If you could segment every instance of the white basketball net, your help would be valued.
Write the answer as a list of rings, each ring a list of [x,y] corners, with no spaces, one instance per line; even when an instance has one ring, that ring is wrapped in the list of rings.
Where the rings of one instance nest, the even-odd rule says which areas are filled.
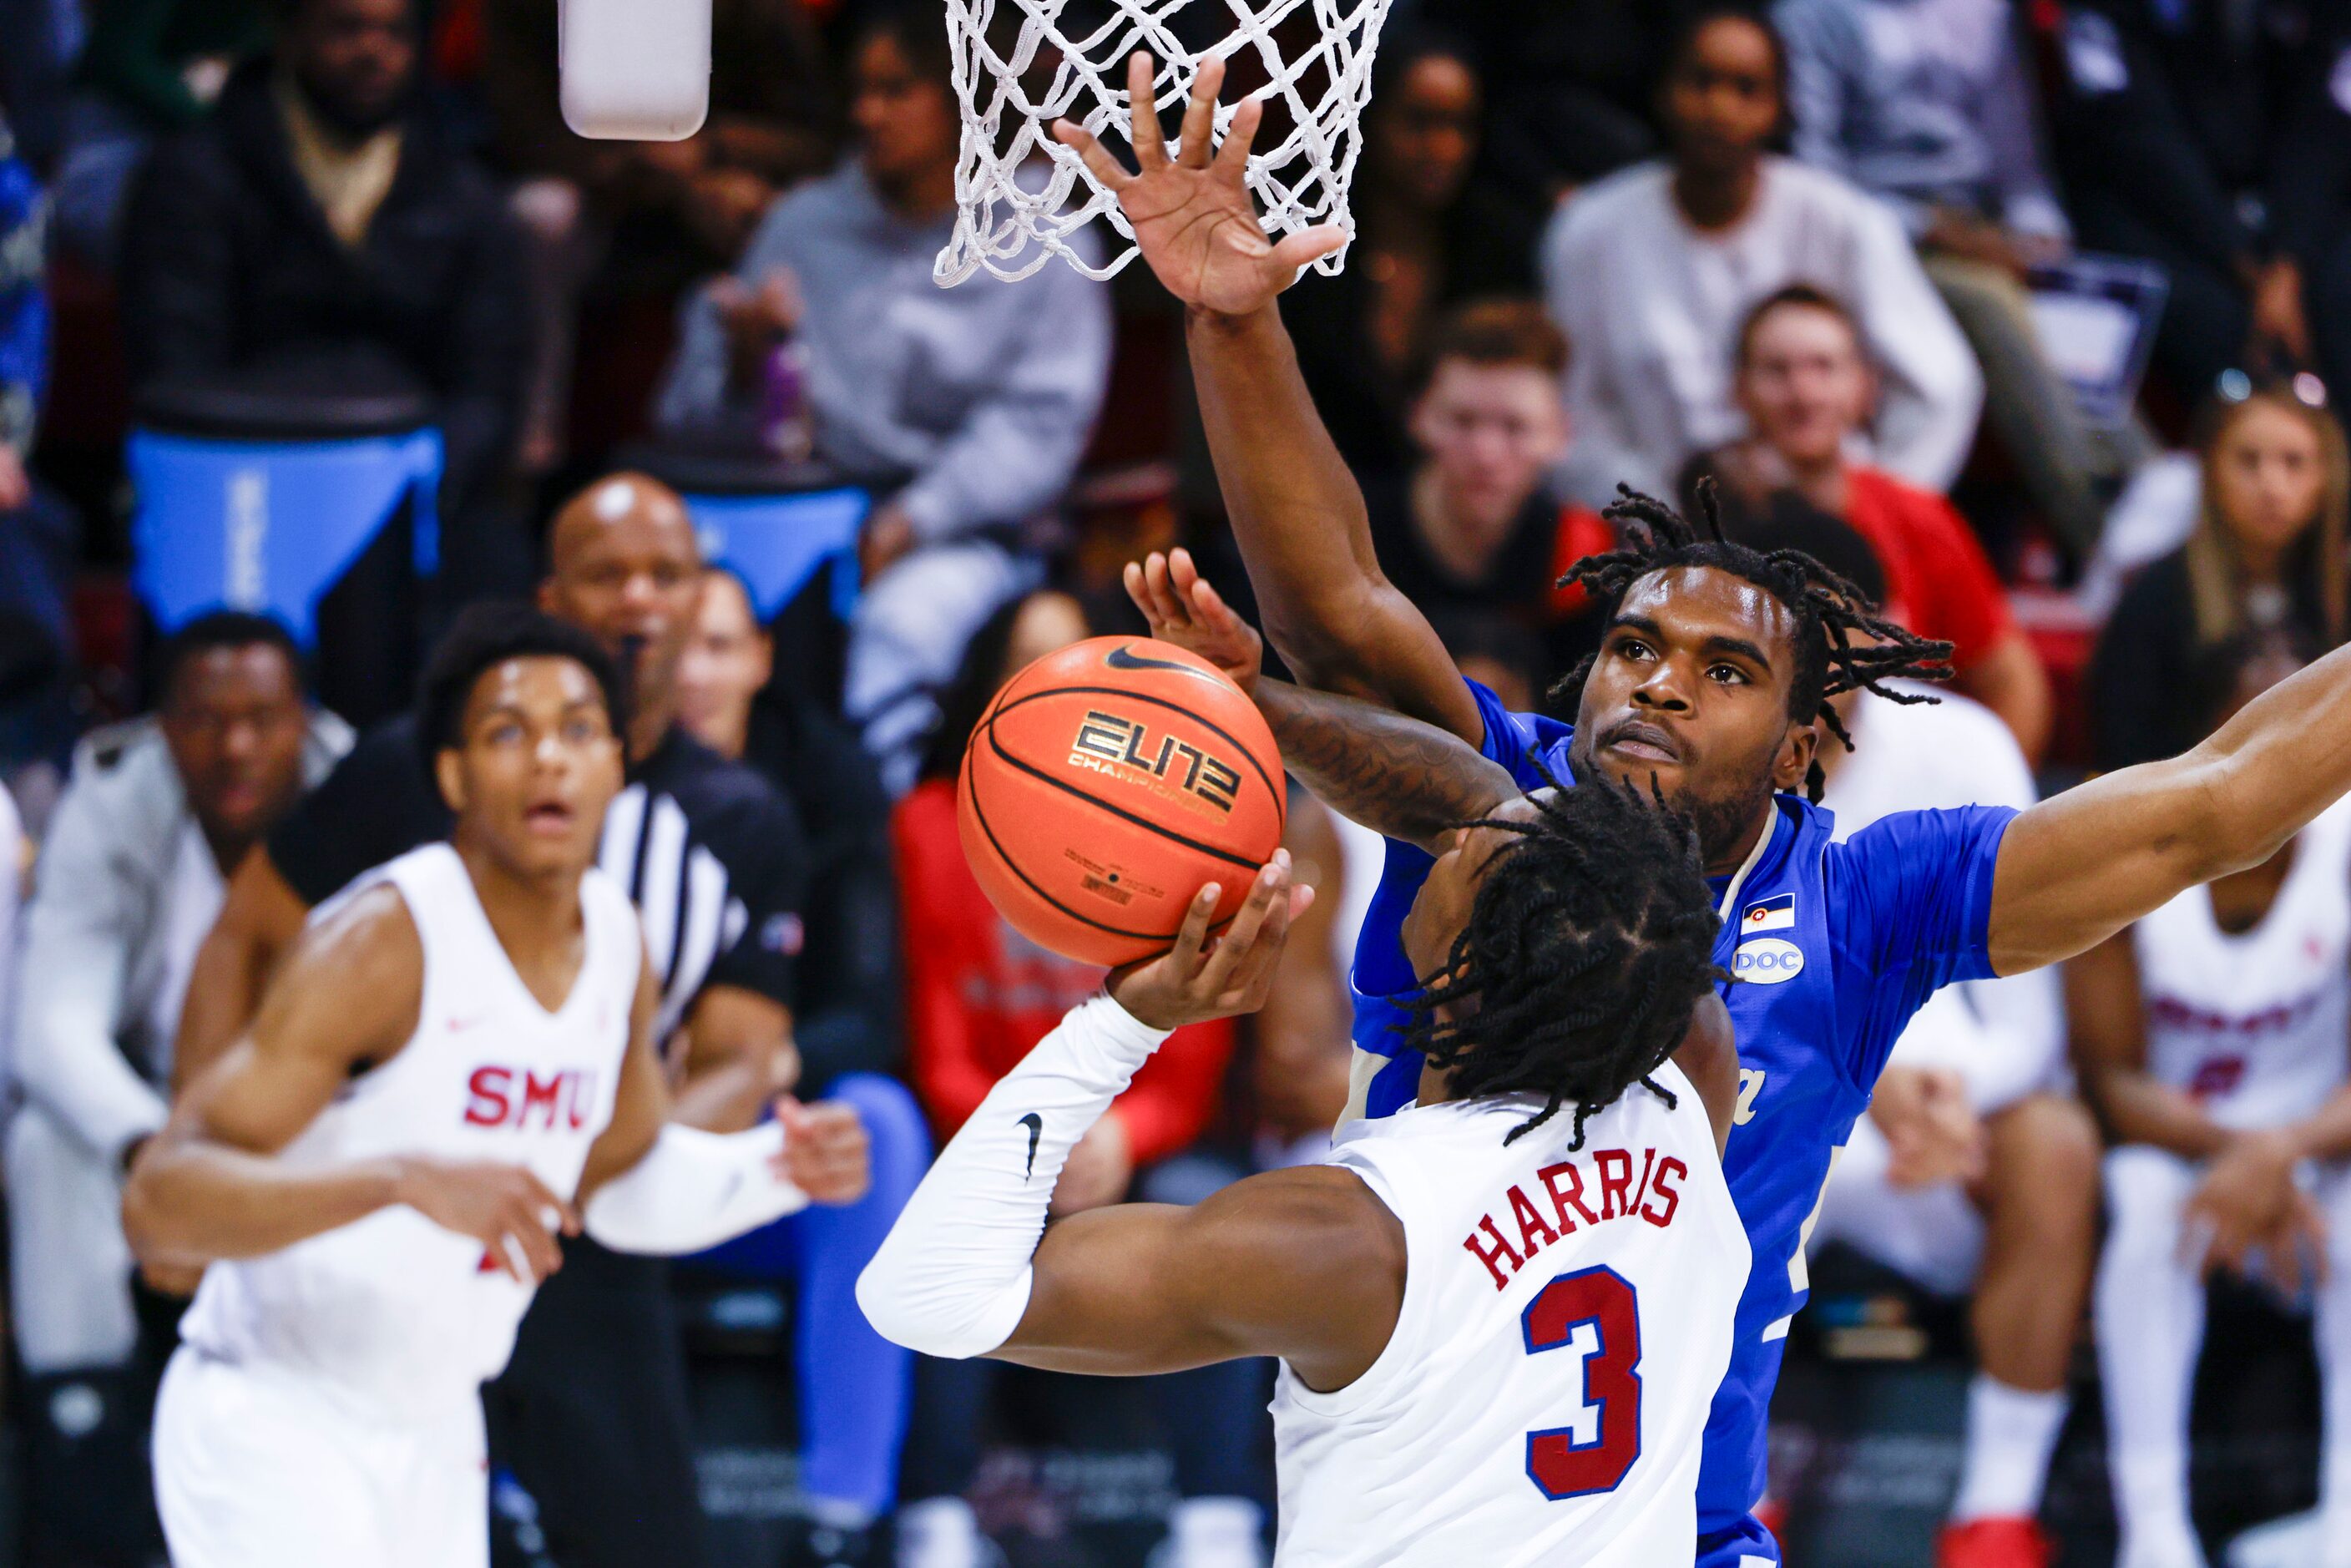
[[[1058,117],[1077,120],[1099,137],[1114,131],[1122,157],[1130,124],[1125,61],[1139,48],[1155,59],[1155,108],[1181,105],[1205,59],[1247,55],[1261,64],[1270,79],[1249,97],[1277,99],[1291,121],[1280,145],[1251,152],[1246,176],[1269,232],[1277,237],[1329,221],[1353,231],[1346,196],[1360,149],[1359,120],[1370,94],[1374,53],[1391,0],[1223,0],[1235,26],[1210,48],[1195,54],[1180,42],[1170,23],[1190,0],[1111,0],[1111,18],[1082,37],[1071,37],[1060,25],[1073,0],[946,0],[963,131],[956,185],[959,212],[954,235],[936,259],[934,278],[944,287],[959,283],[981,267],[1006,280],[1027,277],[1058,255],[1088,277],[1106,279],[1135,256],[1132,230],[1115,198],[1050,131]],[[1296,60],[1284,61],[1274,31],[1294,14],[1310,8],[1318,40]],[[1105,216],[1123,241],[1095,267],[1071,242],[1096,216]],[[998,54],[989,42],[999,8],[1019,31],[1008,52]],[[1312,264],[1326,275],[1339,272],[1344,248]],[[1216,134],[1227,132],[1236,104],[1217,108]]]

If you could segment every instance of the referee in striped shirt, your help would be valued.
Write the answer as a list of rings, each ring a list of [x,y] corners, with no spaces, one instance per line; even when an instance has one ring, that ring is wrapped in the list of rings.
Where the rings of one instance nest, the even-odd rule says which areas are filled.
[[[624,474],[602,480],[569,502],[555,519],[540,605],[633,659],[628,786],[606,814],[600,863],[632,894],[663,988],[659,1027],[676,1073],[678,1118],[716,1132],[747,1128],[800,1071],[790,1031],[806,862],[801,831],[789,804],[754,770],[715,755],[675,724],[674,676],[701,593],[702,566],[694,531],[679,497],[654,480]],[[552,1552],[568,1568],[700,1563],[702,1527],[690,1449],[683,1349],[662,1260],[616,1254],[583,1237],[565,1239],[565,1266],[543,1286],[524,1322],[509,1369],[488,1391],[493,1452],[538,1500]],[[449,811],[422,764],[412,716],[379,726],[238,869],[191,979],[175,1053],[174,1082],[183,1084],[216,1057],[249,1022],[277,956],[299,935],[309,910],[360,873],[448,831]]]

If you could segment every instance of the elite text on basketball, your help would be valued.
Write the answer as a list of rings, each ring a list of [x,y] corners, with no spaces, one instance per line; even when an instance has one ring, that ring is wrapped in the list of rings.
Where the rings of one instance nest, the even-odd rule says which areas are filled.
[[[1221,814],[1231,812],[1242,779],[1232,766],[1171,735],[1162,737],[1154,751],[1150,729],[1145,724],[1099,710],[1088,710],[1071,744],[1071,765],[1127,778],[1139,771],[1147,782],[1165,782],[1176,788],[1178,800],[1204,803]]]

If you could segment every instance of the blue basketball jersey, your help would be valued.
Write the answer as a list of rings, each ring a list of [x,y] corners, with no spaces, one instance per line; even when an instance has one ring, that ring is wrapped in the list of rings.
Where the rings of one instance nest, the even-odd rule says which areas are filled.
[[[1753,1264],[1738,1312],[1730,1366],[1709,1416],[1697,1497],[1700,1539],[1727,1553],[1701,1552],[1700,1564],[1778,1561],[1769,1535],[1745,1522],[1765,1485],[1766,1417],[1790,1322],[1808,1291],[1802,1248],[1834,1155],[1844,1144],[1904,1024],[1938,987],[1991,975],[1986,942],[1993,867],[2011,810],[1982,807],[1891,815],[1842,844],[1831,843],[1832,814],[1793,797],[1779,796],[1769,837],[1738,876],[1712,879],[1726,913],[1715,958],[1735,979],[1722,990],[1736,1031],[1740,1064],[1739,1102],[1724,1162],[1729,1190],[1750,1237]],[[1352,974],[1356,1045],[1389,1060],[1370,1082],[1366,1113],[1385,1115],[1414,1100],[1422,1062],[1396,1039],[1416,979],[1402,950],[1401,924],[1433,862],[1422,851],[1391,841],[1383,876],[1363,924]],[[1529,789],[1567,780],[1571,727],[1544,716],[1508,713],[1488,689],[1469,683],[1487,724],[1483,750]]]

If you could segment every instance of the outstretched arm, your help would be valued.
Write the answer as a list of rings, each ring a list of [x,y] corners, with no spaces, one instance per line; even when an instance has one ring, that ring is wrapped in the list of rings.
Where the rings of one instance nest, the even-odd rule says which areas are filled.
[[[1382,834],[1430,850],[1454,827],[1487,817],[1496,806],[1522,793],[1509,771],[1457,735],[1402,713],[1343,695],[1308,690],[1261,676],[1262,641],[1177,549],[1170,559],[1156,556],[1125,568],[1125,586],[1156,637],[1205,657],[1251,695],[1274,733],[1287,770],[1337,812]]]
[[[1387,837],[1436,852],[1442,838],[1462,824],[1485,819],[1498,806],[1522,794],[1510,772],[1454,736],[1436,727],[1352,698],[1306,690],[1268,678],[1257,682],[1256,701],[1277,737],[1286,768],[1337,812]]]
[[[2116,771],[2053,798],[2019,817],[2007,830],[1997,862],[1989,930],[1989,949],[1996,974],[2013,975],[2082,953],[2191,886],[2262,862],[2351,788],[2351,649],[2337,650],[2257,697],[2203,744],[2181,757]]]
[[[997,1086],[941,1155],[858,1283],[860,1305],[885,1337],[936,1356],[984,1355],[1096,1374],[1159,1372],[1249,1354],[1284,1355],[1317,1387],[1344,1383],[1368,1365],[1391,1332],[1403,1285],[1401,1238],[1360,1181],[1355,1197],[1333,1172],[1295,1172],[1245,1181],[1196,1208],[1136,1205],[1096,1210],[1046,1229],[1048,1206],[1070,1151],[1175,1027],[1260,1006],[1292,915],[1306,897],[1290,887],[1286,856],[1277,852],[1219,944],[1207,944],[1214,887],[1196,895],[1171,953],[1113,975],[1108,994],[1079,1006]]]
[[[1129,81],[1139,173],[1130,173],[1083,128],[1061,120],[1055,131],[1119,199],[1146,262],[1186,308],[1186,340],[1202,418],[1230,519],[1270,633],[1289,665],[1311,686],[1349,693],[1424,720],[1477,745],[1483,721],[1427,620],[1378,570],[1361,490],[1329,437],[1304,383],[1274,301],[1303,267],[1343,243],[1343,231],[1326,225],[1270,243],[1259,225],[1242,177],[1262,105],[1253,99],[1238,106],[1222,147],[1209,146],[1222,61],[1206,61],[1195,79],[1175,157],[1170,159],[1153,105],[1151,59],[1140,52],[1130,60]]]

